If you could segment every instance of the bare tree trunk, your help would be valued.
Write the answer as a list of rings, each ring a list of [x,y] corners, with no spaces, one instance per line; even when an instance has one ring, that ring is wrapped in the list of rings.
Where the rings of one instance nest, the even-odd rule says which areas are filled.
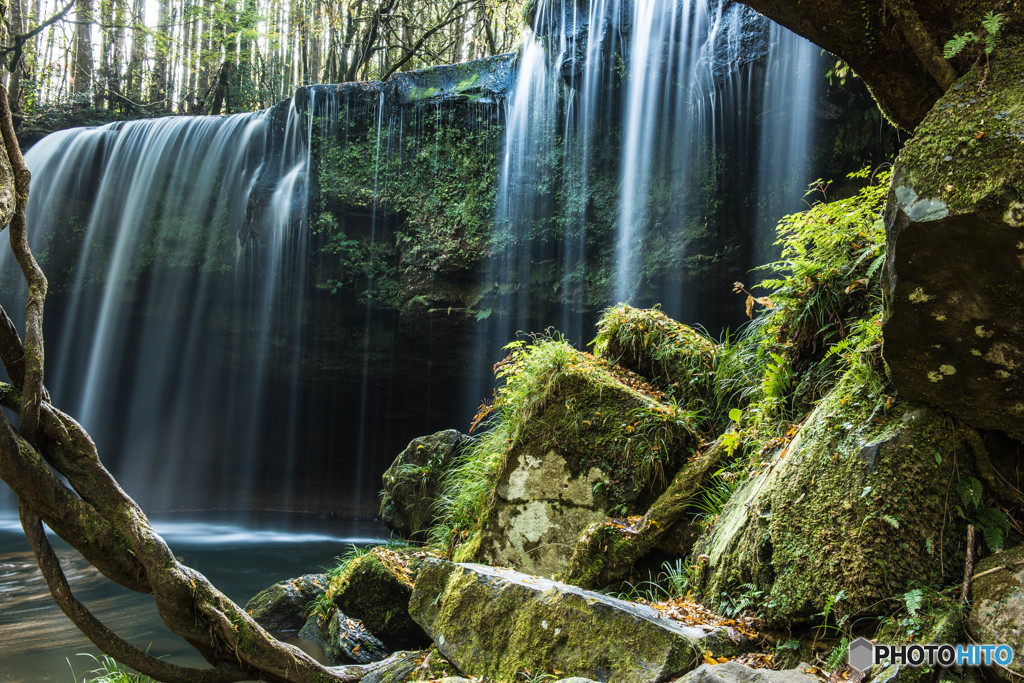
[[[119,105],[124,112],[128,109],[121,94],[122,66],[125,55],[125,22],[128,11],[127,6],[127,0],[113,0],[114,7],[113,20],[115,27],[112,32],[111,52],[106,77],[106,87],[109,94],[109,107]]]
[[[90,91],[93,71],[91,33],[93,17],[93,0],[77,0],[76,7],[76,20],[74,66],[72,77],[72,89],[74,94],[86,93]]]
[[[170,42],[170,35],[169,30],[171,22],[170,7],[170,0],[159,0],[159,7],[158,24],[154,32],[153,59],[153,68],[150,87],[149,101],[161,109],[168,109],[167,102],[168,90],[167,85]]]
[[[23,53],[18,56],[17,62],[10,65],[10,71],[8,79],[8,96],[13,115],[20,116],[24,106],[24,95],[22,89],[22,83],[27,55]],[[11,0],[10,32],[12,35],[25,32],[27,22],[25,21],[23,0]]]
[[[146,55],[146,37],[147,33],[144,23],[144,0],[134,0],[132,8],[132,48],[128,68],[126,88],[128,96],[134,103],[142,102],[143,80],[143,66]]]

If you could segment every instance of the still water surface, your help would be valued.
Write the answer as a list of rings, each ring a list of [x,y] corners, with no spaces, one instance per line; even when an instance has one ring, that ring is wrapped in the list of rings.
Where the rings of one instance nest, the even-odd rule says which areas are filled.
[[[253,594],[275,582],[328,567],[352,545],[368,545],[387,539],[390,532],[380,523],[312,519],[262,513],[239,521],[238,517],[190,516],[179,515],[153,518],[154,527],[167,541],[179,560],[200,571],[231,599],[243,605]],[[42,681],[73,682],[95,666],[91,659],[78,653],[99,653],[52,602],[16,517],[0,511],[0,682],[11,683]],[[161,623],[151,596],[137,594],[113,585],[58,538],[53,542],[75,595],[111,628],[135,644],[182,665],[205,666],[205,661]]]

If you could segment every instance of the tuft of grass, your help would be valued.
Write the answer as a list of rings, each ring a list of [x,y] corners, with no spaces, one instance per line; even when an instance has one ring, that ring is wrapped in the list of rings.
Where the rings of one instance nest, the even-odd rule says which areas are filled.
[[[455,547],[468,539],[493,496],[497,474],[509,445],[509,420],[505,413],[501,413],[492,418],[485,432],[473,443],[458,455],[454,464],[444,478],[441,493],[437,502],[438,521],[431,528],[428,535],[428,545],[450,556]]]
[[[77,653],[76,656],[89,658],[95,663],[95,668],[85,673],[80,683],[156,683],[151,677],[129,671],[126,667],[109,656],[104,654],[97,656],[90,653]],[[69,660],[66,660],[76,682],[79,681]]]
[[[391,539],[387,543],[370,546],[358,546],[351,543],[349,551],[335,559],[333,565],[325,570],[328,581],[328,586],[325,592],[306,606],[306,616],[316,616],[325,620],[331,617],[336,608],[334,603],[334,599],[340,580],[352,562],[359,558],[371,553],[374,548],[381,547],[391,549],[408,547],[408,543],[403,540]]]

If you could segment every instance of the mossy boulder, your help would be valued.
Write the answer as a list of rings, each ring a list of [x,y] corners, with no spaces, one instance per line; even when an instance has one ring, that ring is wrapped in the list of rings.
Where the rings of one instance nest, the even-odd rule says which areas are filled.
[[[384,473],[380,513],[382,521],[391,529],[407,537],[422,537],[437,518],[435,504],[439,495],[441,480],[451,466],[456,455],[467,444],[471,442],[471,438],[452,429],[413,439]]]
[[[667,488],[641,518],[608,518],[587,527],[577,541],[569,565],[560,578],[566,582],[585,588],[595,589],[613,585],[630,575],[635,564],[647,554],[657,550],[671,557],[687,557],[699,535],[700,527],[694,520],[695,512],[692,508],[694,501],[699,499],[702,488],[709,484],[717,471],[726,465],[732,456],[727,439],[720,439],[702,450],[681,467]]]
[[[354,619],[358,619],[372,633],[393,649],[421,646],[429,642],[422,630],[410,617],[408,608],[412,587],[409,575],[388,568],[393,563],[382,561],[381,553],[371,552],[352,559],[342,573],[331,580],[330,591],[332,602],[337,610]]]
[[[515,366],[500,400],[512,429],[505,454],[497,473],[494,494],[473,539],[455,554],[458,560],[513,567],[536,574],[554,574],[566,567],[579,534],[589,525],[611,515],[641,514],[664,488],[695,442],[686,414],[666,401],[666,397],[634,375],[561,342],[547,341],[527,351],[512,362]]]
[[[409,611],[433,638],[439,650],[466,675],[498,680],[518,680],[524,671],[588,677],[600,681],[660,681],[693,668],[705,650],[718,655],[734,653],[737,648],[722,629],[705,629],[683,625],[663,617],[652,607],[631,603],[564,584],[509,570],[437,560],[426,560],[418,575]]]
[[[1024,45],[1008,41],[953,86],[926,117],[900,155],[894,173],[886,220],[888,252],[885,274],[884,356],[900,396],[939,407],[979,428],[1000,430],[1024,441],[1024,82],[1019,78],[1024,65]]]
[[[300,631],[299,636],[313,641],[319,644],[329,665],[334,666],[341,664],[368,664],[384,660],[390,653],[384,644],[364,627],[361,622],[352,619],[336,610],[328,619],[316,614],[311,615]]]
[[[264,628],[271,631],[296,630],[302,628],[307,620],[307,606],[326,592],[329,584],[328,578],[323,574],[309,574],[297,578],[279,582],[265,589],[250,599],[245,608],[252,618]]]
[[[975,573],[992,572],[975,580],[972,584],[971,592],[973,609],[967,621],[967,631],[977,643],[1009,644],[1017,655],[1006,671],[996,666],[990,670],[1004,680],[1019,680],[1024,674],[1024,659],[1020,656],[1024,651],[1024,546],[1018,546],[1009,550],[989,556],[976,564]]]
[[[688,408],[709,411],[717,407],[715,396],[714,372],[720,347],[703,334],[688,326],[673,320],[657,309],[638,309],[622,303],[605,311],[598,324],[598,335],[595,341],[595,354],[638,374]]]
[[[964,558],[964,521],[949,515],[949,485],[970,472],[971,457],[967,445],[974,433],[930,409],[897,404],[886,413],[884,404],[857,393],[845,381],[819,404],[790,442],[735,492],[707,534],[695,546],[694,555],[705,555],[708,565],[703,595],[711,600],[757,595],[758,610],[773,624],[807,623],[834,601],[833,614],[878,614],[887,599],[902,595],[916,585],[934,585],[956,580]]]

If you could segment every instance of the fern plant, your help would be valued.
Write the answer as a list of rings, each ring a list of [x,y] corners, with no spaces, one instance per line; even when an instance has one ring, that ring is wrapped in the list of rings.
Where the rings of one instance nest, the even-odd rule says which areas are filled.
[[[1006,537],[1009,532],[1009,520],[1001,510],[995,507],[982,504],[982,484],[976,477],[965,477],[954,483],[952,488],[959,498],[960,503],[955,509],[959,516],[975,526],[982,536],[987,547],[992,551],[1001,550],[1005,544]]]
[[[946,59],[952,59],[965,50],[968,45],[984,40],[984,54],[991,55],[997,45],[1005,19],[1005,15],[989,11],[981,21],[982,32],[981,36],[971,31],[960,34],[956,34],[944,45],[943,54]]]

